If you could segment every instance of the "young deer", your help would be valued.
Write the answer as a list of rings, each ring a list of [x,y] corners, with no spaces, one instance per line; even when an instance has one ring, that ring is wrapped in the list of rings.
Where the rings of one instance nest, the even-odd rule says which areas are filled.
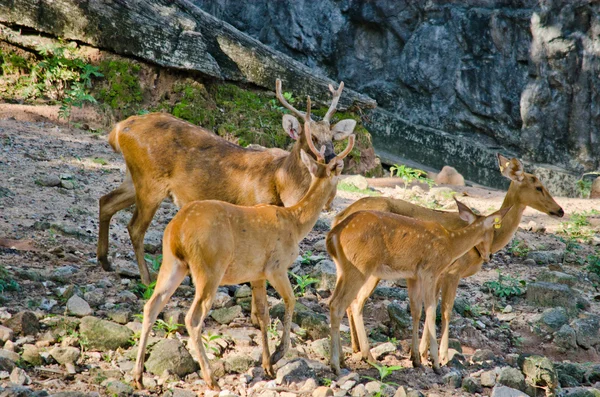
[[[522,163],[516,158],[510,159],[498,154],[498,160],[501,173],[512,181],[501,208],[512,208],[503,219],[503,228],[495,229],[491,250],[494,253],[505,247],[512,238],[518,227],[524,210],[528,206],[552,216],[562,217],[564,213],[563,209],[558,205],[537,177],[524,171]],[[447,229],[454,230],[467,226],[467,222],[456,212],[445,212],[428,209],[402,200],[382,197],[368,197],[357,201],[338,214],[333,222],[334,226],[353,213],[358,211],[369,210],[389,212],[422,220],[438,222]],[[439,278],[436,288],[437,296],[442,295],[442,335],[440,345],[440,360],[444,365],[448,360],[449,324],[457,289],[460,279],[473,275],[480,271],[484,260],[477,249],[471,249],[449,267],[443,276]],[[355,352],[365,350],[360,347],[356,335],[355,322],[348,312],[351,331],[352,347]],[[428,329],[424,328],[420,347],[421,359],[426,360],[429,337]],[[361,296],[358,302],[353,303],[361,308],[370,293],[365,297]],[[366,355],[364,359],[373,359]]]
[[[330,107],[321,121],[312,121],[309,111],[305,113],[296,109],[286,101],[282,94],[281,81],[276,79],[276,96],[282,104],[311,128],[312,134],[302,134],[298,119],[291,115],[283,115],[283,128],[296,141],[290,153],[280,150],[259,151],[243,148],[229,142],[209,131],[164,113],[156,113],[131,117],[117,124],[110,133],[108,140],[114,150],[123,154],[127,169],[124,182],[116,189],[99,199],[99,233],[97,251],[98,261],[104,270],[112,270],[108,258],[108,241],[110,220],[116,212],[135,204],[135,210],[128,228],[143,283],[149,284],[151,279],[144,257],[144,236],[160,203],[169,195],[178,207],[196,200],[216,199],[239,205],[255,205],[260,203],[289,206],[296,204],[309,188],[311,177],[299,158],[301,150],[310,153],[309,144],[324,148],[324,157],[328,161],[335,157],[332,140],[342,140],[352,133],[357,121],[345,119],[330,127],[330,121],[335,111],[344,86],[342,82],[337,90],[329,87],[333,97]]]
[[[352,314],[363,357],[370,357],[369,347],[362,316],[362,306],[356,305],[354,300],[364,302],[381,279],[407,278],[407,282],[413,326],[412,349],[411,354],[414,365],[419,365],[418,340],[418,328],[423,304],[426,312],[425,325],[429,332],[434,370],[439,371],[435,325],[436,295],[435,286],[439,278],[453,262],[477,245],[484,258],[489,259],[494,227],[499,228],[503,217],[511,208],[504,208],[486,217],[477,218],[466,206],[459,205],[460,217],[472,224],[454,231],[449,231],[438,223],[424,221],[385,212],[373,211],[360,211],[352,214],[335,226],[329,233],[326,240],[327,250],[334,260],[337,270],[337,283],[330,303],[331,329],[331,368],[338,375],[340,371],[341,347],[339,330],[341,318],[349,306]]]
[[[218,388],[211,371],[201,338],[202,324],[210,308],[218,286],[249,282],[258,287],[253,290],[263,342],[262,366],[269,375],[274,376],[272,365],[284,355],[289,345],[291,321],[295,300],[293,291],[288,278],[287,270],[298,255],[298,244],[312,229],[323,207],[336,188],[337,180],[343,168],[343,158],[348,155],[354,145],[354,135],[350,135],[348,145],[345,150],[326,164],[316,162],[301,149],[299,156],[311,175],[311,183],[307,192],[298,203],[290,207],[282,207],[271,205],[259,205],[252,207],[239,206],[219,201],[196,201],[185,205],[166,227],[163,240],[163,259],[154,292],[144,307],[144,318],[134,375],[137,386],[143,388],[142,377],[146,344],[151,327],[159,313],[189,271],[196,287],[196,296],[184,321],[199,359],[203,378],[212,389]],[[269,281],[282,297],[285,304],[284,328],[282,338],[273,355],[269,354],[267,330],[269,323],[269,316],[267,308],[265,280]],[[310,142],[309,147],[319,161],[325,161],[321,153]],[[305,124],[305,134],[310,138],[310,124]]]

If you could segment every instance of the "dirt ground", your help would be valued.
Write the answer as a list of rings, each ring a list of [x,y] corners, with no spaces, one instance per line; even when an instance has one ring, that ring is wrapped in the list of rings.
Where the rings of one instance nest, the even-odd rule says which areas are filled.
[[[114,287],[105,289],[105,300],[121,306],[134,314],[141,313],[143,299],[123,301],[121,292],[131,289],[136,282],[135,277],[101,271],[95,260],[96,241],[98,229],[98,199],[118,186],[124,177],[124,163],[120,154],[114,153],[106,141],[106,133],[96,133],[34,118],[28,121],[18,120],[2,112],[0,123],[0,263],[19,284],[19,291],[4,291],[0,311],[14,314],[23,310],[32,310],[42,319],[64,312],[65,307],[56,290],[71,285],[83,287],[107,281]],[[544,355],[555,361],[600,362],[600,355],[594,349],[566,352],[531,332],[530,321],[544,309],[530,306],[524,296],[503,300],[483,291],[482,283],[498,279],[498,273],[531,283],[549,266],[526,263],[524,259],[502,250],[477,275],[461,281],[458,295],[480,309],[484,327],[471,326],[478,318],[457,318],[450,337],[458,339],[466,356],[481,348],[491,349],[503,362],[509,360],[511,354],[531,353]],[[71,390],[108,394],[105,387],[95,379],[93,367],[115,372],[125,382],[130,381],[131,361],[123,361],[124,352],[117,352],[107,358],[95,352],[84,352],[76,374],[69,374],[57,363],[38,367],[25,366],[26,372],[32,378],[31,388],[53,392]],[[558,233],[571,214],[600,209],[600,201],[555,197],[567,215],[563,219],[553,218],[529,208],[525,212],[516,239],[523,242],[531,251],[566,250]],[[404,368],[394,373],[385,380],[420,391],[429,396],[455,396],[469,393],[449,388],[428,366],[414,370],[410,364],[407,340],[399,340],[399,350],[382,358],[385,365],[400,365]],[[579,278],[582,282],[577,287],[590,303],[589,313],[600,314],[600,290],[577,260],[593,253],[599,248],[591,244],[580,243],[573,261],[560,264],[563,271]],[[110,252],[113,262],[126,268],[133,266],[133,253],[126,227],[132,213],[130,208],[117,214],[112,220],[110,232]],[[452,187],[465,203],[485,213],[500,207],[505,192],[473,187]],[[163,229],[177,211],[173,203],[165,202],[159,210],[146,236],[147,252],[159,253]],[[323,357],[316,357],[305,347],[313,343],[295,337],[293,351],[321,363],[318,379],[335,379]],[[247,314],[230,325],[222,326],[209,318],[204,332],[225,333],[233,328],[256,335]],[[366,329],[375,329],[381,321],[380,310],[389,298],[370,298],[365,311]],[[322,219],[328,220],[362,194],[339,191],[332,212],[323,214]],[[191,300],[192,287],[183,285],[167,307],[187,309]],[[354,355],[348,358],[350,369],[362,376],[376,377],[377,371]],[[248,386],[242,385],[239,375],[227,375],[221,378],[226,387],[240,395],[251,395]],[[325,297],[310,293],[298,301],[327,315],[328,309]],[[170,386],[202,393],[205,387],[197,376],[171,382]],[[301,245],[302,252],[315,251],[314,244],[324,238],[326,231],[313,231]],[[246,351],[252,355],[259,349],[259,345],[231,347],[224,355]],[[58,178],[63,187],[43,187],[43,181],[50,177]],[[588,217],[597,240],[600,214]],[[512,308],[512,318],[501,320],[501,309],[508,303]],[[55,277],[57,269],[71,266],[67,280]],[[160,395],[167,390],[166,383],[143,393]],[[383,194],[393,196],[404,188],[379,188]],[[58,302],[51,310],[45,310],[40,307],[51,298]],[[481,370],[480,366],[469,366],[465,370],[469,375]],[[96,308],[94,316],[105,317],[107,312]],[[381,285],[396,286],[403,283],[385,282]],[[488,396],[491,389],[485,389],[479,394]],[[0,385],[7,386],[8,379],[0,380]],[[272,303],[278,302],[278,296],[272,295]]]

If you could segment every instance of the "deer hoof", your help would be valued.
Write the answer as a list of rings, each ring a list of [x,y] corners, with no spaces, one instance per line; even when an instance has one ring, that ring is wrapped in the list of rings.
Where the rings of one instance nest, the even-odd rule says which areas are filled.
[[[107,257],[100,257],[102,258],[98,258],[98,262],[101,266],[104,271],[113,271],[113,269],[110,262],[108,261]]]
[[[443,372],[440,367],[439,365],[435,365],[431,368],[433,368],[434,373],[438,375],[442,375],[443,373]]]

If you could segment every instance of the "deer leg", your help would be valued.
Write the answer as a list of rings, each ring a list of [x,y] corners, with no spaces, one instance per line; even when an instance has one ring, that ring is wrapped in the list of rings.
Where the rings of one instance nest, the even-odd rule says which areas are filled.
[[[421,357],[421,362],[426,362],[428,358],[428,352],[430,344],[429,343],[430,339],[429,338],[429,331],[427,327],[424,327],[419,348],[419,352]],[[435,299],[436,305],[439,300],[441,280],[438,280],[436,287],[436,297]]]
[[[253,304],[256,304],[256,316],[260,326],[263,346],[262,361],[262,366],[268,376],[274,377],[275,375],[272,364],[270,361],[270,354],[269,350],[267,329],[269,325],[270,319],[267,306],[266,292],[266,288],[259,287],[258,284],[261,283],[264,287],[265,283],[264,279],[252,283],[253,289]]]
[[[159,206],[162,199],[156,201],[157,197],[150,194],[143,196],[143,191],[142,194],[137,194],[136,201],[136,207],[132,218],[128,226],[128,230],[134,249],[135,254],[141,277],[142,283],[147,285],[151,283],[151,277],[144,258],[144,237],[155,213]],[[154,202],[148,200],[148,198],[154,198]]]
[[[137,388],[143,389],[143,374],[145,354],[145,350],[151,328],[157,317],[164,307],[169,299],[183,280],[187,273],[188,267],[174,257],[170,250],[164,250],[162,264],[154,291],[151,297],[144,306],[144,313],[141,336],[139,342],[137,357],[133,373],[134,381]]]
[[[407,279],[407,285],[409,297],[409,301],[412,320],[412,329],[411,354],[411,358],[414,368],[421,367],[421,361],[418,346],[418,336],[419,326],[423,304],[421,286],[413,279]]]
[[[264,304],[267,305],[266,296],[266,287],[264,279],[259,281],[251,282],[252,293],[251,314],[251,323],[256,327],[260,327],[260,316],[258,308],[258,303],[255,297],[256,294],[259,293],[263,294],[265,297]]]
[[[124,181],[118,188],[100,198],[99,203],[99,231],[97,249],[97,256],[98,262],[105,271],[112,271],[108,258],[109,234],[110,222],[115,213],[125,208],[135,204],[135,190],[129,173],[127,173]]]
[[[186,327],[191,339],[197,353],[203,379],[212,390],[220,390],[212,372],[202,339],[202,325],[210,309],[221,279],[218,274],[213,274],[209,275],[204,273],[192,275],[196,286],[196,292],[194,300],[185,318]],[[200,268],[196,266],[194,269]]]
[[[459,275],[448,275],[442,284],[442,301],[441,305],[442,315],[442,331],[440,346],[440,361],[444,366],[448,361],[449,330],[449,326],[457,290],[460,279]]]
[[[421,286],[423,294],[426,315],[424,328],[428,328],[430,343],[430,354],[434,371],[439,374],[440,372],[440,368],[436,335],[436,326],[435,322],[436,314],[436,300],[435,302],[436,292],[434,288],[430,288],[428,289]]]
[[[371,275],[366,281],[366,282],[359,290],[358,295],[350,305],[353,315],[354,324],[360,348],[362,359],[368,362],[376,362],[370,351],[367,333],[364,326],[363,311],[365,303],[376,287],[379,281],[379,279]]]
[[[360,351],[360,346],[358,338],[356,331],[355,321],[352,312],[352,303],[351,306],[346,310],[346,314],[348,319],[350,331],[352,351],[356,353]]]
[[[285,354],[289,348],[290,340],[290,334],[293,311],[294,311],[295,301],[294,293],[286,271],[273,273],[268,279],[276,290],[283,298],[285,306],[285,312],[283,324],[283,334],[280,342],[275,351],[270,358],[270,362],[272,365],[278,362]]]

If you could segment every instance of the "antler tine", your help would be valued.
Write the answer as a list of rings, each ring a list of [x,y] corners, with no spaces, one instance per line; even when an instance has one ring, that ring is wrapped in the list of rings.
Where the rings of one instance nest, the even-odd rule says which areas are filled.
[[[307,96],[307,108],[305,116],[305,122],[307,122],[309,120],[311,120],[311,103],[310,96]]]
[[[342,82],[341,82],[337,90],[334,90],[331,84],[330,83],[329,88],[333,96],[332,102],[326,114],[323,119],[325,121],[329,122],[331,118],[336,111],[337,105],[344,87],[344,83]]]
[[[282,94],[282,84],[280,79],[276,79],[276,96],[279,101],[282,105],[293,113],[297,116],[303,119],[305,122],[310,120],[310,115],[307,116],[304,112],[300,111],[295,108],[290,104],[287,101]]]
[[[345,150],[337,155],[336,158],[339,160],[343,159],[352,151],[355,141],[355,135],[353,134],[348,137],[348,144]]]
[[[317,161],[320,162],[324,162],[325,158],[324,157],[324,147],[322,148],[322,152],[318,151],[314,145],[313,141],[312,140],[312,135],[310,129],[310,124],[309,122],[305,122],[304,127],[305,137],[310,150],[311,150],[316,157]]]

